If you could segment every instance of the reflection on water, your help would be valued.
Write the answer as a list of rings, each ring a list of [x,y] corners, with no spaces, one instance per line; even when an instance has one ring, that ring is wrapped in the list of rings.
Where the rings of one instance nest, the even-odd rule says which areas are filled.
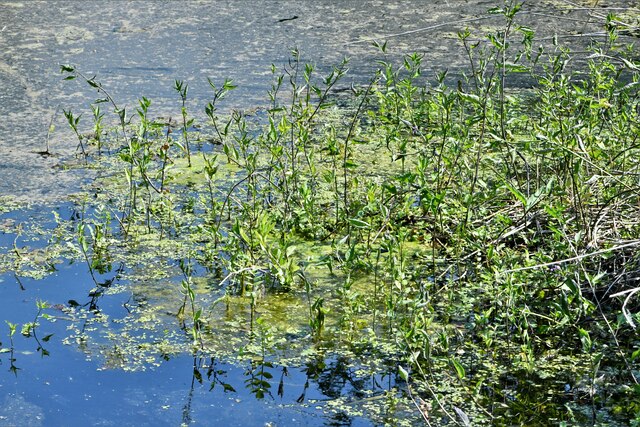
[[[137,360],[134,369],[127,369],[129,353],[126,334],[117,320],[129,317],[136,306],[148,304],[144,299],[137,301],[130,290],[114,289],[123,285],[124,268],[119,266],[92,279],[85,264],[66,262],[53,264],[54,271],[45,280],[8,273],[0,275],[0,300],[3,308],[2,319],[8,322],[0,326],[0,425],[153,425],[206,424],[233,425],[340,425],[363,426],[375,424],[367,416],[373,401],[379,409],[386,399],[393,399],[396,394],[395,367],[389,367],[388,372],[370,373],[345,357],[319,354],[310,358],[301,366],[282,366],[269,359],[253,356],[229,362],[215,357],[180,353],[173,348],[157,351],[154,358]],[[0,244],[4,252],[14,244],[26,254],[46,248],[47,238],[21,237],[19,223],[40,221],[45,228],[55,229],[54,215],[45,213],[47,209],[26,210],[0,216],[5,226],[0,233]],[[150,331],[139,330],[134,342],[140,346],[155,342]],[[76,213],[71,205],[55,210],[64,219],[73,219]],[[107,340],[104,334],[105,323],[112,329]],[[177,338],[188,348],[188,339],[183,336]],[[38,310],[44,300],[48,307]]]
[[[158,366],[135,372],[113,369],[97,369],[99,365],[72,347],[64,346],[53,340],[48,347],[50,355],[44,358],[32,351],[36,344],[32,340],[18,338],[15,342],[17,372],[10,372],[7,354],[2,354],[0,376],[0,425],[13,425],[16,420],[26,420],[19,425],[73,425],[81,422],[85,425],[173,425],[193,423],[207,425],[213,420],[220,425],[348,425],[360,426],[373,425],[367,418],[351,415],[351,410],[366,403],[367,398],[382,398],[393,382],[392,378],[378,376],[362,377],[343,359],[315,360],[300,368],[285,367],[262,361],[250,361],[243,365],[229,364],[212,358],[181,356],[166,359]],[[64,333],[57,325],[42,323],[42,330]],[[344,398],[344,408],[325,405],[338,398]]]

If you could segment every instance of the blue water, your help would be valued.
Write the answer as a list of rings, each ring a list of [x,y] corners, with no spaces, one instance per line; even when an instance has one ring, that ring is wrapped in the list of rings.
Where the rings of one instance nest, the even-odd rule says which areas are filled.
[[[160,367],[141,372],[97,371],[95,364],[86,362],[82,355],[70,349],[56,348],[52,356],[41,359],[39,355],[19,356],[17,362],[21,369],[16,376],[4,370],[0,374],[0,403],[4,402],[5,409],[0,405],[0,425],[11,425],[11,420],[19,420],[27,414],[8,413],[17,396],[34,406],[33,412],[41,411],[42,425],[52,426],[99,425],[175,426],[185,422],[201,425],[263,425],[270,423],[277,425],[342,425],[365,426],[371,424],[365,419],[356,419],[334,422],[320,410],[298,404],[296,400],[303,392],[306,378],[300,370],[289,370],[284,380],[283,396],[276,395],[277,383],[273,395],[258,400],[243,386],[245,369],[221,363],[215,365],[216,370],[225,370],[224,381],[233,386],[236,392],[226,392],[219,383],[210,391],[211,381],[204,377],[202,384],[193,378],[193,358],[181,357],[163,363]],[[306,399],[327,399],[314,383],[306,392]]]
[[[240,366],[205,358],[196,358],[186,355],[165,360],[158,366],[149,366],[143,371],[131,372],[118,369],[105,369],[102,360],[89,360],[77,347],[62,344],[61,339],[67,335],[67,321],[59,319],[54,322],[41,319],[36,334],[40,338],[53,333],[49,342],[40,342],[50,355],[44,357],[37,350],[39,345],[35,338],[22,336],[19,331],[14,336],[15,373],[11,369],[10,353],[0,354],[0,426],[21,424],[26,411],[32,414],[40,414],[41,422],[29,422],[28,425],[66,426],[83,425],[179,425],[184,422],[200,425],[303,425],[346,425],[361,426],[372,425],[369,420],[335,415],[325,415],[322,409],[322,402],[344,394],[357,396],[362,391],[349,382],[349,372],[342,367],[346,363],[337,359],[322,361],[325,368],[317,373],[318,367],[301,368],[265,367],[272,376],[269,389],[264,398],[258,400],[247,385],[251,369],[250,362]],[[72,299],[82,304],[89,301],[86,275],[79,274],[82,265],[68,265],[44,280],[21,279],[23,290],[13,276],[8,274],[0,276],[1,318],[20,325],[33,320],[36,312],[36,300],[44,300],[56,305]],[[116,317],[123,311],[121,295],[100,298],[99,309]],[[358,379],[358,386],[374,387],[379,392],[385,391],[379,386],[385,379]],[[3,348],[9,348],[8,325],[0,325]],[[44,310],[54,316],[65,316],[55,308]],[[224,383],[234,391],[225,391]],[[306,407],[310,400],[319,402]]]
[[[16,276],[10,272],[0,275],[0,348],[5,350],[0,356],[0,426],[116,426],[176,426],[181,424],[234,426],[293,425],[334,425],[367,426],[374,424],[365,417],[351,417],[339,411],[326,411],[326,401],[345,395],[357,405],[367,389],[377,396],[396,384],[387,376],[360,376],[344,359],[329,357],[301,367],[263,366],[270,375],[264,396],[260,398],[250,386],[251,374],[257,375],[262,367],[249,362],[234,364],[209,358],[194,357],[187,354],[168,358],[157,366],[144,366],[141,370],[106,369],[99,355],[83,353],[77,345],[66,345],[61,341],[71,333],[67,329],[70,323],[62,307],[69,307],[69,300],[86,307],[93,302],[98,310],[116,319],[127,315],[125,304],[130,296],[127,292],[93,298],[88,294],[94,286],[85,264],[65,262],[56,266],[56,271],[41,280]],[[49,227],[53,227],[53,216],[47,208],[0,215],[0,219],[12,218],[18,221],[37,220]],[[20,326],[35,319],[37,301],[45,301],[52,306],[43,311],[57,320],[40,319],[35,338],[21,335]],[[13,245],[15,234],[0,231],[0,246],[4,252]],[[8,326],[5,321],[19,325],[11,346]],[[43,246],[45,242],[32,241],[24,242],[18,239],[18,247],[28,244],[32,248]],[[61,217],[66,218],[73,214],[72,207],[58,208]],[[97,279],[119,281],[116,272]],[[52,334],[47,343],[41,339]]]

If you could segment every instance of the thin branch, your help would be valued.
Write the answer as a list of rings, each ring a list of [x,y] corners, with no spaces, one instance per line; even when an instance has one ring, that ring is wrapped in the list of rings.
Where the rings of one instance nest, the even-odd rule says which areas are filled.
[[[500,274],[505,274],[522,271],[535,269],[558,265],[583,259],[615,251],[626,248],[640,245],[640,240],[636,240],[631,242],[605,249],[600,250],[593,252],[557,261],[551,262],[513,269],[497,272]]]

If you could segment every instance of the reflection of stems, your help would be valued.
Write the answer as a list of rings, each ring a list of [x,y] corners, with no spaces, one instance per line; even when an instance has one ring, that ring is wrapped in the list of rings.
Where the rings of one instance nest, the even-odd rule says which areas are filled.
[[[85,229],[87,226],[84,221],[83,217],[78,225],[77,234],[79,235],[77,236],[80,248],[81,251],[86,262],[92,279],[96,286],[98,286],[98,283],[94,273],[93,265],[92,261],[89,257],[88,251],[89,249],[88,244],[86,240]]]
[[[192,322],[191,333],[194,344],[199,341],[201,349],[205,346],[202,339],[201,330],[202,322],[200,318],[202,314],[202,309],[196,309],[195,302],[195,293],[192,287],[192,267],[190,259],[185,260],[180,260],[180,269],[185,277],[182,281],[182,285],[184,292],[184,298],[183,303],[178,312],[178,317],[182,317],[182,326],[186,331],[186,325],[184,320],[184,316],[187,300],[189,301],[191,310],[191,318]]]
[[[192,376],[190,387],[185,404],[183,407],[182,416],[182,425],[190,425],[192,422],[191,411],[191,407],[193,396],[196,377],[201,378],[198,368],[197,363],[197,359],[194,355],[193,363],[193,367]]]
[[[49,351],[44,348],[40,340],[37,335],[37,331],[36,331],[38,324],[38,319],[42,317],[47,317],[47,315],[42,316],[42,310],[49,307],[46,302],[38,301],[36,302],[38,310],[32,324],[31,332],[38,345],[37,351],[40,352],[42,357],[50,355]],[[52,333],[43,337],[41,341],[48,342],[52,335]]]
[[[16,272],[14,272],[14,276],[16,280],[16,281],[19,285],[21,291],[25,291],[26,289],[23,285],[19,277]]]
[[[313,320],[313,305],[311,301],[311,285],[309,281],[303,271],[299,272],[299,276],[305,285],[305,292],[307,299],[308,306],[309,312],[309,323],[312,329],[315,330],[314,326],[315,324]]]
[[[14,373],[15,376],[17,376],[17,371],[21,369],[15,365],[16,358],[15,360],[14,354],[14,350],[13,341],[11,338],[11,346],[9,356],[10,354],[10,368],[9,370]]]
[[[273,368],[273,366],[270,362],[266,362],[263,357],[261,360],[253,361],[252,360],[250,369],[248,369],[246,373],[249,377],[245,382],[250,392],[254,394],[257,399],[263,399],[267,395],[273,398],[270,390],[271,386],[268,380],[272,379],[272,374],[264,368]]]
[[[279,397],[283,398],[284,394],[284,377],[288,376],[288,370],[286,366],[282,367],[282,371],[279,384],[277,393]]]
[[[22,233],[22,224],[19,224],[17,228],[16,235],[13,242],[13,252],[15,253],[16,257],[14,264],[14,271],[19,269],[19,261],[22,261],[22,255],[17,245],[18,240],[20,237]],[[22,289],[22,284],[21,287]]]

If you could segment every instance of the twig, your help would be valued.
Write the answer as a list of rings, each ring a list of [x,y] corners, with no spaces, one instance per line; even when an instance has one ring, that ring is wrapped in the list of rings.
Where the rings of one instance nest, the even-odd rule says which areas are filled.
[[[581,262],[579,265],[590,288],[592,292],[593,298],[595,302],[599,312],[608,329],[615,344],[616,348],[626,367],[634,383],[638,385],[639,383],[627,359],[625,354],[622,349],[618,339],[610,321],[607,318],[602,307],[600,300],[597,295],[595,287],[593,281],[587,272],[583,264]]]
[[[548,17],[561,20],[564,22],[567,21],[577,22],[587,24],[597,24],[600,22],[598,21],[594,21],[576,18],[570,18],[566,16],[557,15],[553,14],[538,12],[526,12],[525,14],[539,16]]]
[[[418,395],[419,403],[414,397],[411,388],[410,384],[407,381],[407,389],[408,395],[409,397],[427,425],[429,427],[431,427],[431,424],[428,418],[428,414],[423,408],[424,402]]]
[[[221,288],[224,284],[226,282],[231,278],[242,273],[249,271],[264,271],[265,269],[264,267],[258,266],[251,266],[249,267],[245,267],[238,270],[234,270],[229,273],[219,282],[218,287]]]
[[[50,135],[52,132],[53,123],[58,111],[59,111],[60,106],[59,103],[51,117],[46,137],[46,147],[44,152],[40,153],[46,155],[51,155],[50,148]]]
[[[590,257],[626,248],[640,245],[640,240],[636,240],[631,242],[609,248],[600,250],[593,252],[557,261],[550,262],[541,264],[502,271],[497,273],[504,274],[528,270],[542,268],[566,263],[579,260]]]
[[[583,7],[571,1],[567,0],[559,0],[574,7],[571,11],[581,11],[579,10],[593,11],[597,10],[597,11],[620,10],[625,10],[636,11],[639,9],[632,7],[627,8],[623,7]],[[598,14],[594,13],[594,16],[604,19],[606,19],[606,15]]]

